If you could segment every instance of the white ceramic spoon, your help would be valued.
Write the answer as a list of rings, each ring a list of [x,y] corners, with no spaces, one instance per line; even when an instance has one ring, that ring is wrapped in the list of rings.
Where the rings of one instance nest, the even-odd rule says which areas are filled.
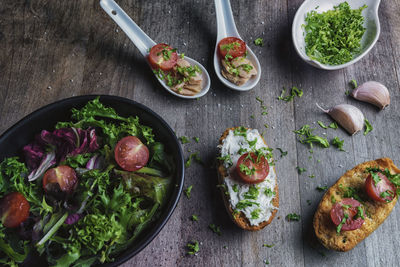
[[[242,91],[246,91],[250,90],[256,86],[260,79],[261,75],[261,67],[259,62],[257,58],[251,49],[247,46],[248,53],[247,58],[252,62],[255,67],[257,71],[256,77],[251,77],[246,83],[241,86],[236,85],[223,77],[221,73],[221,65],[220,58],[218,54],[218,44],[221,39],[228,37],[236,37],[242,39],[239,34],[236,28],[230,4],[229,0],[215,0],[215,4],[217,24],[217,40],[215,49],[214,54],[214,67],[217,75],[220,80],[228,87],[235,90]]]
[[[335,70],[345,68],[357,62],[369,52],[378,40],[380,33],[380,26],[378,14],[378,10],[381,0],[346,0],[352,9],[360,8],[364,4],[368,6],[362,13],[365,19],[364,26],[366,30],[361,41],[361,52],[352,60],[344,64],[338,65],[327,65],[311,59],[306,55],[305,48],[305,36],[303,24],[305,24],[305,19],[308,12],[315,10],[319,13],[329,10],[345,1],[343,0],[305,0],[297,11],[292,24],[292,39],[296,50],[300,57],[306,62],[318,68],[328,70]]]
[[[125,33],[130,39],[140,52],[146,59],[148,63],[147,55],[148,56],[150,48],[157,44],[127,15],[115,1],[111,0],[101,0],[100,4],[103,9],[117,24]],[[169,86],[162,80],[155,76],[163,87],[170,93],[181,98],[190,99],[195,99],[205,95],[209,91],[210,87],[210,78],[208,73],[206,69],[198,62],[186,56],[183,58],[188,61],[192,65],[196,65],[202,70],[203,86],[202,90],[197,94],[193,96],[187,96],[179,94],[171,90]]]

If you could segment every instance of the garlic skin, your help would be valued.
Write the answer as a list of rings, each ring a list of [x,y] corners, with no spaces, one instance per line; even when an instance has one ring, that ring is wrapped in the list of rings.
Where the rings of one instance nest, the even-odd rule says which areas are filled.
[[[361,110],[354,106],[347,104],[339,104],[328,110],[322,108],[317,104],[316,104],[322,111],[328,114],[341,126],[351,135],[353,135],[364,128],[364,122],[365,118]]]
[[[357,87],[351,94],[355,99],[366,102],[370,103],[378,107],[382,110],[387,106],[390,104],[390,97],[388,89],[382,84],[378,82],[372,81],[368,81]]]

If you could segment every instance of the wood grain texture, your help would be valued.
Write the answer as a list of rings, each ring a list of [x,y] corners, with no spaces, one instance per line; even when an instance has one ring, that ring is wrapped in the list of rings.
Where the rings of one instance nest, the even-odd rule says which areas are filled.
[[[378,43],[363,60],[343,70],[329,72],[316,69],[306,64],[296,55],[291,42],[291,25],[293,17],[302,0],[269,1],[265,0],[230,0],[238,30],[243,38],[258,56],[262,67],[262,76],[259,84],[252,91],[241,93],[226,88],[216,77],[212,63],[216,34],[215,8],[212,1],[200,0],[171,1],[122,0],[118,2],[146,33],[157,42],[166,42],[205,65],[212,79],[211,92],[198,100],[188,101],[172,96],[160,86],[138,51],[124,34],[101,9],[98,0],[72,1],[32,0],[3,0],[0,6],[0,132],[3,132],[24,116],[44,105],[66,97],[85,94],[113,94],[133,99],[146,105],[162,116],[176,132],[177,136],[199,137],[201,142],[182,145],[187,158],[191,152],[198,151],[205,165],[194,164],[186,170],[185,187],[193,185],[192,198],[182,197],[171,219],[153,242],[140,253],[122,266],[264,266],[263,260],[268,260],[272,266],[341,266],[350,264],[361,266],[395,266],[400,260],[400,255],[394,246],[400,238],[400,215],[396,208],[380,228],[350,252],[340,253],[325,250],[317,243],[311,227],[313,214],[323,194],[315,189],[321,185],[331,185],[348,169],[363,161],[388,156],[398,165],[400,161],[400,83],[400,1],[382,1],[380,9],[382,32]],[[276,150],[276,169],[279,181],[280,208],[274,221],[262,231],[253,233],[242,231],[231,222],[225,210],[216,185],[215,159],[219,137],[225,129],[240,125],[260,129],[271,148],[279,147],[288,152],[287,156],[281,158]],[[359,107],[374,126],[374,130],[366,136],[360,133],[350,138],[343,130],[322,129],[316,123],[317,119],[329,124],[331,119],[316,108],[315,101],[326,108],[341,103],[349,103]],[[384,112],[346,96],[345,91],[351,88],[347,82],[355,78],[359,83],[370,80],[384,82],[391,94],[391,104]],[[344,153],[334,148],[322,149],[315,146],[312,154],[309,147],[298,142],[292,131],[310,123],[317,134],[325,136],[330,140],[335,136],[345,140]],[[282,88],[296,86],[304,90],[304,96],[288,103],[277,100]],[[185,245],[192,240],[201,241],[200,250],[197,256],[186,256]],[[301,222],[287,222],[284,217],[289,213],[302,214]],[[223,235],[219,236],[208,229],[210,222],[220,226]],[[270,114],[263,116],[257,96],[263,100]],[[252,42],[256,37],[263,37],[265,45],[257,48]],[[199,216],[199,222],[192,222],[189,218],[193,213]],[[308,170],[300,175],[296,169],[297,165]],[[262,247],[263,244],[276,244],[273,248]]]

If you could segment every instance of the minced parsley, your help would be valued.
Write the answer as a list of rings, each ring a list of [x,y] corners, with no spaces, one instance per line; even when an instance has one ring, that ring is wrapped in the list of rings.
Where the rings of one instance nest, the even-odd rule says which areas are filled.
[[[267,197],[271,197],[276,195],[276,192],[268,188],[266,188],[264,192],[264,193]]]
[[[280,96],[276,99],[281,100],[288,102],[292,101],[297,95],[297,97],[301,97],[303,96],[303,92],[302,90],[297,88],[298,87],[293,86],[291,89],[291,93],[289,95],[285,96],[286,89],[284,87],[283,89]]]
[[[201,164],[203,164],[203,163],[199,155],[199,152],[195,152],[191,154],[190,153],[189,157],[185,163],[185,167],[187,168],[190,167],[193,159],[197,162]]]
[[[209,224],[209,229],[210,229],[219,236],[221,236],[221,232],[220,227],[215,225],[216,224]]]
[[[333,137],[335,138],[331,140],[331,144],[335,146],[341,151],[346,151],[343,148],[344,140],[341,140],[337,137]]]
[[[288,153],[288,151],[284,151],[280,148],[275,148],[278,150],[280,150],[278,151],[282,154],[280,156],[281,158],[287,155]]]
[[[191,191],[193,187],[191,184],[190,186],[186,188],[184,192],[188,199],[191,197]]]
[[[197,143],[199,143],[200,138],[198,137],[193,137],[193,140]]]
[[[300,136],[300,140],[299,141],[304,144],[306,143],[310,144],[311,149],[313,147],[313,143],[317,143],[319,145],[324,148],[328,148],[330,146],[328,140],[325,138],[315,135],[312,134],[312,131],[315,130],[308,125],[304,125],[299,130],[293,131]]]
[[[291,213],[287,215],[286,218],[288,221],[300,221],[301,217],[301,216],[295,213]]]
[[[321,192],[323,192],[327,190],[328,188],[328,186],[320,186],[316,187],[317,190]]]
[[[263,40],[263,38],[257,38],[254,40],[254,44],[258,46],[263,46],[264,45]]]
[[[317,122],[321,128],[328,129],[328,125],[327,127],[322,121],[317,121]]]
[[[188,137],[186,136],[183,136],[179,137],[180,142],[183,144],[190,143],[190,141]]]
[[[350,216],[346,213],[344,213],[344,216],[341,221],[339,225],[337,226],[336,231],[338,234],[341,232],[342,227],[346,222],[349,217]]]
[[[275,244],[263,244],[263,247],[271,248],[275,246]]]
[[[192,215],[191,216],[191,220],[194,221],[198,221],[198,216],[194,214]]]
[[[312,59],[328,65],[338,65],[343,64],[352,60],[356,54],[360,52],[361,48],[361,40],[365,32],[364,23],[364,18],[361,13],[368,6],[364,5],[357,9],[352,9],[346,1],[336,6],[332,9],[318,14],[314,9],[306,14],[304,29],[305,31],[306,54]]]
[[[199,242],[195,240],[194,240],[190,242],[189,242],[186,247],[188,248],[188,250],[187,254],[192,255],[196,254],[199,250]]]
[[[300,174],[301,176],[302,173],[308,171],[304,168],[302,168],[298,166],[296,168],[298,172],[298,174]]]
[[[249,187],[248,191],[243,194],[244,198],[249,199],[251,199],[256,200],[258,197],[259,193],[259,189],[254,185],[253,185]]]
[[[336,122],[334,122],[332,123],[327,127],[337,130],[335,129],[338,129],[338,126]]]
[[[364,136],[366,135],[373,130],[373,128],[369,121],[366,119],[365,120],[365,127]]]

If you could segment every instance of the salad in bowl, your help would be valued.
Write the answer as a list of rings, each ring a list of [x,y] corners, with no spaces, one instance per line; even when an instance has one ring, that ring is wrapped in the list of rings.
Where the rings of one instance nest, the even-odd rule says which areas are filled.
[[[14,266],[24,262],[34,254],[44,258],[50,266],[90,266],[94,264],[113,262],[117,256],[135,243],[140,235],[161,216],[166,205],[170,206],[170,196],[175,184],[174,176],[177,167],[171,154],[166,153],[165,144],[157,140],[152,128],[142,124],[137,116],[120,116],[114,109],[103,104],[97,97],[79,109],[73,108],[71,119],[67,121],[60,121],[50,130],[43,129],[23,148],[20,156],[6,157],[0,162],[0,264]]]

